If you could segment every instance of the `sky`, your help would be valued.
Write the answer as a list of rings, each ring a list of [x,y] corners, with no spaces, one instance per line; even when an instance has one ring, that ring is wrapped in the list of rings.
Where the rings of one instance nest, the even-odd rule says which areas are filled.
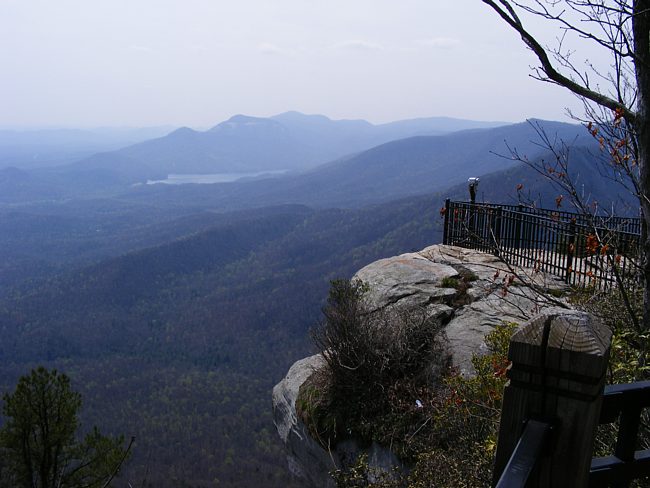
[[[580,112],[580,103],[563,89],[530,78],[535,59],[515,33],[479,0],[13,0],[0,0],[0,127],[186,126],[205,129],[236,114],[268,116],[290,110],[323,114],[334,119],[364,119],[377,123],[416,117],[445,116],[473,119],[516,122],[532,117],[567,121],[566,107]],[[530,29],[552,42],[556,33],[543,22],[533,22]]]

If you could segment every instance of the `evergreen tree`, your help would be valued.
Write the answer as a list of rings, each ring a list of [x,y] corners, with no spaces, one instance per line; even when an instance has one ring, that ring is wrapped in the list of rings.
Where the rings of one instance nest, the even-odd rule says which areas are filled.
[[[0,486],[27,488],[91,488],[108,486],[127,455],[130,447],[123,449],[124,437],[113,438],[101,435],[96,427],[81,440],[77,440],[77,431],[79,427],[78,414],[81,404],[81,395],[71,389],[69,378],[65,375],[39,367],[20,379],[14,392],[3,396],[4,425],[0,430]]]

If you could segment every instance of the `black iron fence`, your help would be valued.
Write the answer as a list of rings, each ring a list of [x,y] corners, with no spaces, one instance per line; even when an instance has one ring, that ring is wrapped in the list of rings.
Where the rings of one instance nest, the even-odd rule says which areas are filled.
[[[604,488],[612,486],[619,488],[629,487],[634,480],[647,479],[650,474],[650,449],[637,450],[643,410],[650,407],[650,381],[613,385],[606,386],[603,395],[599,424],[610,424],[618,422],[618,432],[614,453],[608,456],[592,458],[588,481],[589,488]],[[549,441],[553,428],[559,428],[549,423],[529,419],[504,471],[496,483],[496,488],[524,488],[537,465],[545,446]]]
[[[604,217],[552,210],[531,208],[521,205],[474,204],[447,200],[444,209],[443,243],[493,253],[513,265],[553,274],[564,279],[566,283],[575,286],[592,285],[602,289],[607,289],[619,281],[636,283],[638,277],[637,266],[640,247],[640,219],[624,217]]]
[[[650,473],[650,449],[637,450],[643,410],[650,406],[650,381],[629,384],[610,385],[605,387],[599,423],[608,424],[619,422],[616,446],[613,454],[606,457],[594,458],[591,463],[589,482],[589,488],[616,486],[621,487],[628,487],[634,479],[647,478]]]

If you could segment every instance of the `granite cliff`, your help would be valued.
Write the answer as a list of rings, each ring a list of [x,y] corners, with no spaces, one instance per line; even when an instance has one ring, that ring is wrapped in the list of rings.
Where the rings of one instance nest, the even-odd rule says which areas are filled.
[[[450,356],[451,364],[465,376],[473,373],[471,359],[473,354],[481,354],[485,347],[484,338],[494,327],[504,322],[522,323],[550,305],[551,296],[558,296],[565,286],[558,278],[528,270],[512,270],[492,255],[452,246],[434,245],[417,252],[379,260],[358,271],[353,278],[363,281],[368,286],[367,299],[371,311],[395,307],[420,308],[444,326],[445,353]],[[366,452],[370,466],[387,470],[401,463],[388,448],[375,443],[362,449],[354,439],[348,439],[326,450],[310,436],[306,427],[298,417],[295,405],[300,387],[323,363],[319,354],[297,361],[290,369],[286,376],[273,390],[273,404],[275,425],[287,451],[289,470],[314,488],[334,486],[328,472],[353,462],[359,453]],[[553,291],[544,298],[524,283],[533,284],[538,290]]]

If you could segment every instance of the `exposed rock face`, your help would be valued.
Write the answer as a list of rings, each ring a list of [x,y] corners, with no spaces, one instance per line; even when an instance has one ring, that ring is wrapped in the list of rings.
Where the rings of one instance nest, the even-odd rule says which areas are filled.
[[[458,276],[458,271],[449,265],[438,263],[426,258],[420,253],[411,253],[385,259],[374,262],[358,271],[353,278],[361,280],[369,286],[368,300],[372,310],[399,303],[400,306],[427,306],[433,303],[442,303],[449,302],[456,294],[456,289],[442,288],[441,284],[444,279]]]
[[[329,473],[333,470],[355,462],[356,458],[362,451],[367,453],[369,466],[387,471],[401,463],[390,450],[375,443],[363,451],[352,439],[341,442],[329,452],[325,450],[310,436],[306,427],[296,414],[295,403],[300,387],[314,371],[323,365],[323,359],[319,354],[295,362],[283,380],[273,388],[273,408],[276,427],[287,451],[288,468],[293,475],[306,481],[309,486],[333,488],[335,484]]]
[[[524,322],[548,305],[540,296],[521,284],[521,279],[532,282],[545,289],[562,289],[566,286],[558,278],[529,270],[516,270],[519,277],[505,290],[504,283],[512,274],[506,265],[492,255],[468,249],[442,245],[435,245],[418,252],[380,260],[370,264],[356,273],[353,279],[359,279],[369,285],[369,300],[373,309],[389,306],[407,307],[416,306],[424,307],[443,317],[449,317],[445,330],[454,364],[464,374],[472,374],[471,356],[475,353],[480,353],[484,345],[483,339],[494,327],[504,322]],[[462,275],[470,278],[470,286],[461,297],[458,289],[445,287],[454,278],[460,279]]]
[[[473,374],[471,356],[485,349],[484,338],[495,326],[505,322],[523,323],[550,304],[529,288],[522,286],[522,281],[533,283],[540,289],[562,290],[565,285],[557,278],[530,270],[516,270],[517,276],[494,256],[476,251],[443,245],[434,245],[416,253],[410,253],[374,262],[357,272],[353,279],[358,279],[370,286],[366,297],[372,310],[394,307],[420,307],[446,324],[444,329],[453,365],[464,374]],[[331,487],[332,482],[328,475],[329,471],[354,458],[359,451],[354,442],[340,444],[329,454],[310,438],[305,427],[296,416],[295,402],[300,386],[316,368],[323,364],[319,355],[296,362],[283,380],[273,390],[274,414],[276,425],[289,454],[289,469],[296,475],[316,487]],[[389,450],[373,444],[368,452],[371,467],[389,468],[400,463]]]
[[[315,486],[334,486],[333,480],[329,476],[329,472],[336,467],[329,455],[317,442],[310,437],[306,428],[297,416],[295,405],[300,386],[305,382],[314,371],[323,365],[323,358],[319,355],[314,355],[294,363],[283,380],[273,388],[273,408],[276,427],[288,453],[288,464],[290,472],[297,477],[305,480]]]

